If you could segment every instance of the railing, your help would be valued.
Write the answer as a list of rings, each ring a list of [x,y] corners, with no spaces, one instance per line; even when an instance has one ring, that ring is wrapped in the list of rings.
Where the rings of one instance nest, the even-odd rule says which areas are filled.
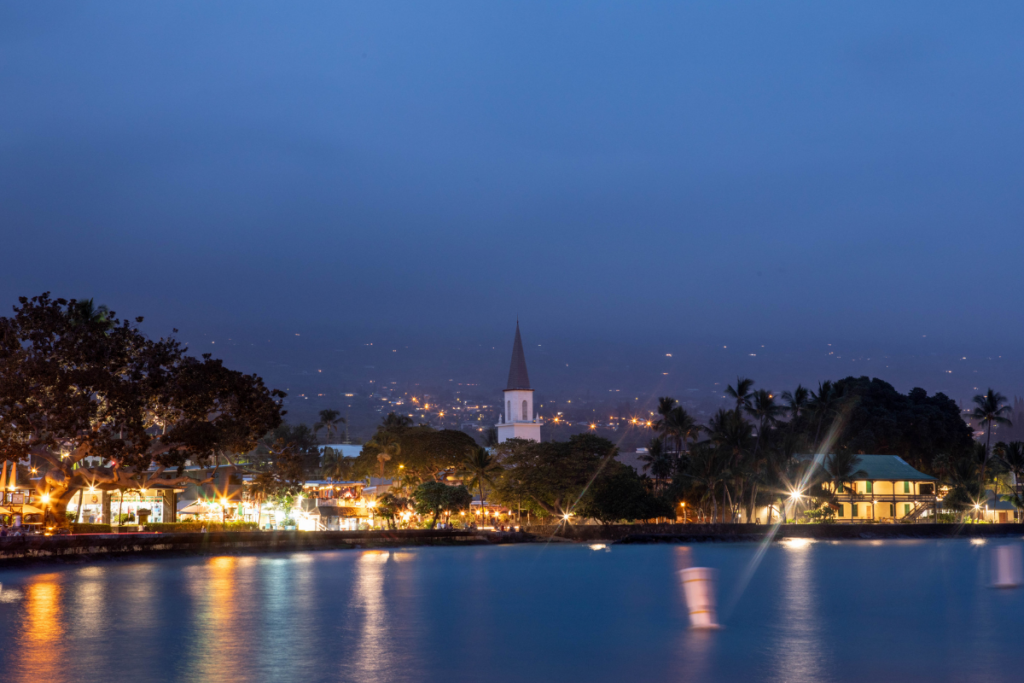
[[[859,502],[865,501],[888,502],[935,502],[941,498],[933,494],[910,494],[900,493],[896,494],[886,493],[857,493],[845,492],[836,494],[837,499],[844,502],[852,501]]]

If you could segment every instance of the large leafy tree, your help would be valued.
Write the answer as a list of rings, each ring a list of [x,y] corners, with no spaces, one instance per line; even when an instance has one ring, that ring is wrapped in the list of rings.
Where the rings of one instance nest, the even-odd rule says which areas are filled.
[[[855,453],[900,455],[914,467],[927,471],[936,453],[962,453],[970,451],[974,444],[972,431],[962,418],[957,404],[941,392],[929,396],[924,389],[916,388],[903,395],[891,385],[877,378],[848,377],[834,383],[831,394],[841,397],[834,402],[833,414],[842,414],[842,427],[832,450],[845,448]]]
[[[374,436],[363,448],[355,463],[355,475],[361,477],[372,475],[378,476],[381,471],[378,456],[382,454],[391,455],[390,459],[384,460],[383,477],[398,477],[400,468],[403,479],[413,484],[429,481],[441,481],[448,472],[457,468],[465,456],[466,452],[477,445],[472,436],[457,430],[436,430],[428,426],[409,427],[405,425],[395,430],[383,425]],[[398,446],[398,452],[384,453],[381,444],[388,442],[393,437]]]
[[[672,504],[650,492],[641,478],[632,468],[618,462],[610,462],[602,476],[597,479],[584,498],[578,509],[579,515],[596,519],[605,524],[621,521],[632,522],[636,520],[645,520],[661,517],[669,517],[675,514]]]
[[[599,477],[618,452],[616,445],[605,439],[589,433],[572,436],[567,442],[519,443],[507,449],[502,460],[505,472],[498,486],[499,497],[508,504],[518,500],[528,500],[549,515],[565,517],[574,512],[587,490]]]
[[[59,524],[66,522],[65,508],[77,490],[102,483],[135,488],[183,484],[182,468],[187,461],[205,467],[253,449],[261,436],[281,424],[283,392],[268,390],[259,377],[230,370],[207,353],[198,359],[187,354],[187,349],[173,338],[149,339],[131,322],[119,320],[113,311],[88,317],[77,300],[51,299],[48,293],[30,299],[21,297],[12,317],[0,318],[0,454],[11,460],[32,456],[41,464],[40,492],[49,495],[50,506]]]
[[[430,528],[434,528],[440,516],[444,513],[446,522],[452,513],[468,509],[472,500],[472,495],[465,486],[450,486],[439,482],[429,481],[418,486],[413,495],[415,502],[415,509],[418,514],[431,517]]]

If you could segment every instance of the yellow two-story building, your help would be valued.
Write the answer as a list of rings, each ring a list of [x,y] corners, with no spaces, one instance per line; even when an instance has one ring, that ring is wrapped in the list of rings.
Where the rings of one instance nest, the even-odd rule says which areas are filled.
[[[840,492],[831,482],[824,484],[825,489],[836,492],[837,505],[835,521],[861,523],[873,521],[882,522],[907,521],[929,518],[934,521],[939,499],[936,478],[918,471],[897,455],[857,455],[860,461],[855,468],[863,472],[854,481],[847,483]]]

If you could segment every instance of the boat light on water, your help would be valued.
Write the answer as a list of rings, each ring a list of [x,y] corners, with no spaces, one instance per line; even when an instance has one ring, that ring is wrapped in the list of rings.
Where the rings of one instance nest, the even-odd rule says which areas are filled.
[[[607,545],[602,543],[596,543],[591,545],[590,543],[589,548],[594,551],[607,550]]]
[[[692,629],[699,630],[708,630],[721,628],[718,623],[715,596],[716,570],[710,568],[694,567],[680,571],[686,601]]]
[[[993,548],[992,567],[993,581],[992,586],[996,588],[1012,588],[1021,586],[1024,581],[1024,562],[1022,558],[1021,547],[1017,545],[1004,545]]]

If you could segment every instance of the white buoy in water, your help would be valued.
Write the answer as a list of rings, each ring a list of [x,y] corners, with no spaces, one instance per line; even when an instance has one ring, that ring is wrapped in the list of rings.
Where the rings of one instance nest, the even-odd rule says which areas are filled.
[[[993,556],[993,587],[1000,588],[1008,588],[1017,587],[1024,583],[1024,564],[1022,560],[1021,547],[1016,545],[995,546]]]
[[[715,599],[715,570],[710,568],[695,567],[686,569],[680,571],[683,587],[692,629],[719,629]]]

